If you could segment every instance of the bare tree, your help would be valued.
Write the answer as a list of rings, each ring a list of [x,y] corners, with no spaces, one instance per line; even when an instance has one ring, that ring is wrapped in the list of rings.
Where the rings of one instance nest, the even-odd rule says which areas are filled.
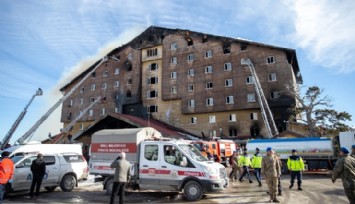
[[[298,120],[306,124],[308,128],[310,136],[317,136],[325,134],[332,133],[339,131],[346,131],[349,127],[341,121],[351,120],[351,115],[346,112],[338,112],[332,109],[332,100],[327,96],[322,95],[324,91],[318,87],[314,86],[308,87],[307,91],[302,96],[300,91],[300,86],[287,85],[286,88],[291,95],[296,98],[296,102],[295,106],[291,110]]]

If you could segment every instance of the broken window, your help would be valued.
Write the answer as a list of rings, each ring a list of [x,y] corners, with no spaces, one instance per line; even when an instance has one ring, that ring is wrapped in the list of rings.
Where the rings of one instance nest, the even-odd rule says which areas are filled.
[[[148,69],[148,71],[154,71],[158,69],[158,63],[151,63],[153,64],[149,64]]]
[[[248,44],[246,43],[242,43],[241,42],[240,47],[242,51],[244,50],[248,50],[247,49]]]
[[[226,54],[230,53],[231,51],[231,44],[229,43],[224,43],[223,46],[223,53]]]
[[[132,71],[132,64],[129,62],[126,63],[127,69],[127,71]]]
[[[130,90],[127,90],[126,95],[127,98],[131,98],[132,95]]]
[[[202,43],[204,43],[208,42],[208,39],[206,35],[205,34],[202,38]]]
[[[127,81],[127,85],[131,85],[132,83],[132,79],[128,79]]]
[[[150,84],[157,84],[158,82],[158,77],[149,77],[148,80],[147,84],[149,85]]]
[[[155,90],[149,90],[151,91],[147,91],[147,98],[149,98],[147,99],[154,98],[158,97],[158,92]]]
[[[92,74],[92,78],[95,78],[96,76],[96,72],[93,72]]]
[[[192,38],[186,38],[187,44],[187,46],[192,46],[193,45],[193,41]]]
[[[70,120],[72,119],[72,113],[70,111],[67,116],[67,119]]]

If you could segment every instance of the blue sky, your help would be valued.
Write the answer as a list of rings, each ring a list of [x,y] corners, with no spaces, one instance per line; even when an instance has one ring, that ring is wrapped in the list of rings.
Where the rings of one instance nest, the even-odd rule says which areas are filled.
[[[232,1],[214,0],[195,1],[137,0],[75,0],[53,0],[49,1],[33,0],[0,0],[0,136],[1,140],[7,133],[32,96],[39,87],[43,89],[44,95],[35,98],[27,113],[10,142],[14,142],[32,127],[61,97],[59,89],[71,79],[113,49],[126,43],[152,25],[171,28],[178,28],[236,38],[242,38],[262,43],[289,48],[296,50],[300,69],[306,86],[316,85],[325,90],[324,94],[333,99],[334,109],[349,112],[354,118],[349,124],[354,126],[355,112],[353,105],[355,95],[351,90],[355,85],[355,13],[355,1],[351,0],[334,1],[330,0],[268,0],[248,1],[236,0]],[[60,106],[40,127],[31,140],[41,140],[47,137],[48,133],[57,134],[62,126],[60,122]]]

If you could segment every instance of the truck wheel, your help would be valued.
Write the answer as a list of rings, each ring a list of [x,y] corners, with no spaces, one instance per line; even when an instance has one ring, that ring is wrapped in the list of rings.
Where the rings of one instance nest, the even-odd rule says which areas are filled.
[[[106,184],[106,189],[105,187],[106,191],[106,195],[111,195],[113,187],[113,182],[114,184],[113,179],[109,179],[106,183],[105,186]]]
[[[69,192],[73,190],[76,185],[76,180],[74,176],[72,175],[65,175],[62,179],[60,185],[61,190],[65,192]]]
[[[190,201],[197,201],[201,199],[203,195],[203,190],[200,184],[196,181],[192,180],[193,181],[190,181],[185,184],[183,194],[186,199]]]
[[[52,192],[58,187],[56,186],[51,186],[49,187],[45,187],[45,188],[48,192]]]

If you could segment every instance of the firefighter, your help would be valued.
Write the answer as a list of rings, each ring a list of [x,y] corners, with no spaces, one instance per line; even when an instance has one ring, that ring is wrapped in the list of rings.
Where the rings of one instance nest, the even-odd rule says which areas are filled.
[[[262,159],[263,155],[260,153],[260,149],[258,148],[256,148],[256,152],[253,156],[251,162],[251,166],[254,170],[254,174],[256,178],[256,179],[258,182],[260,187],[262,186],[261,179],[261,171]]]
[[[304,163],[302,159],[303,158],[298,155],[297,154],[297,150],[293,149],[295,150],[292,150],[292,155],[288,158],[287,165],[291,173],[291,179],[289,189],[290,189],[293,187],[295,178],[297,177],[298,190],[300,191],[304,190],[301,188],[302,180],[302,175],[301,173],[304,169]]]

